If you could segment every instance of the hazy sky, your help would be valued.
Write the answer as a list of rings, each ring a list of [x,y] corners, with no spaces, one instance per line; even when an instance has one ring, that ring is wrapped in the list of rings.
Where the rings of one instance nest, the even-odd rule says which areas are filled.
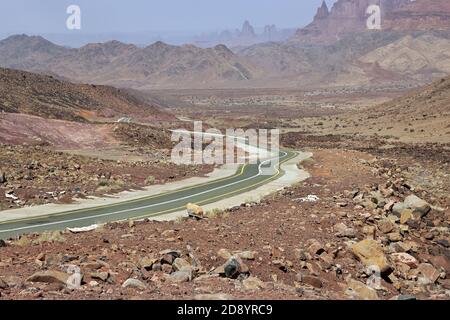
[[[80,5],[82,12],[82,32],[87,33],[157,31],[206,31],[240,27],[247,18],[256,28],[273,23],[280,27],[296,28],[304,25],[311,21],[317,7],[321,4],[322,0],[162,0],[158,1],[154,0],[0,0],[0,34],[25,33],[39,34],[44,33],[61,33],[67,31],[65,23],[67,18],[66,9],[71,4]],[[331,5],[335,0],[326,0]]]

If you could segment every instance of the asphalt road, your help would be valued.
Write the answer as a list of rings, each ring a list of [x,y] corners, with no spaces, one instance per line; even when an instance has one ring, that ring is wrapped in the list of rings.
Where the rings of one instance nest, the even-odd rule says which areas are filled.
[[[30,218],[6,221],[0,223],[0,239],[14,238],[20,234],[57,230],[63,230],[67,228],[82,227],[116,221],[144,219],[184,210],[187,203],[194,203],[200,205],[210,204],[220,200],[250,191],[278,178],[284,174],[276,165],[272,168],[273,174],[267,175],[261,173],[262,167],[269,167],[270,161],[266,161],[241,166],[235,175],[203,184],[146,197],[136,200],[126,201],[110,205],[64,212],[50,215],[46,215]],[[280,164],[297,156],[296,152],[280,151]]]

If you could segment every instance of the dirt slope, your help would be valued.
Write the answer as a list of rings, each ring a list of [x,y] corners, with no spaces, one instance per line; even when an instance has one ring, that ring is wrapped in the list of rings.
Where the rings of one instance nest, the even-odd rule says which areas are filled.
[[[69,82],[58,80],[53,77],[9,69],[0,68],[0,111],[11,113],[21,113],[34,115],[46,118],[83,122],[95,120],[115,121],[122,117],[129,117],[138,119],[142,122],[160,120],[175,120],[174,116],[162,110],[157,105],[151,104],[141,98],[122,90],[110,87],[82,84],[74,84]]]

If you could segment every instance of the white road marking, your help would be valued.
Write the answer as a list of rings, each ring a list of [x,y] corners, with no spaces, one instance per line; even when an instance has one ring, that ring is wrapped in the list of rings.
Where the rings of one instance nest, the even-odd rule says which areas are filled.
[[[234,185],[240,183],[259,177],[262,173],[262,166],[266,163],[270,162],[278,158],[279,157],[272,158],[260,163],[258,167],[258,174],[254,176],[235,182],[225,185],[194,194],[184,197],[163,202],[151,205],[144,206],[131,209],[121,210],[119,211],[102,214],[86,217],[71,219],[64,220],[55,222],[47,223],[31,226],[17,228],[4,230],[0,230],[0,234],[10,232],[19,231],[36,228],[37,227],[43,227],[61,224],[91,219],[120,214],[126,212],[130,212],[143,209],[166,204],[190,198],[194,196],[205,194]],[[285,154],[279,158],[283,158],[288,155],[286,152],[280,151]]]

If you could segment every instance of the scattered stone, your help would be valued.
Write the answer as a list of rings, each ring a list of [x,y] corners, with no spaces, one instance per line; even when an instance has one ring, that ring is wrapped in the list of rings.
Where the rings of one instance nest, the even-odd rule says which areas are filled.
[[[440,239],[436,241],[438,244],[446,248],[449,248],[450,246],[450,242],[446,239]]]
[[[367,239],[370,239],[375,240],[376,236],[376,230],[375,226],[371,226],[365,225],[362,230],[364,234],[365,234]]]
[[[254,291],[264,288],[264,284],[259,278],[255,277],[250,277],[242,281],[244,289],[250,291]]]
[[[394,262],[400,262],[405,264],[414,269],[418,267],[418,260],[409,254],[405,253],[394,253],[392,254],[391,255],[391,259],[392,258]]]
[[[195,218],[199,218],[202,219],[204,215],[204,212],[203,208],[195,204],[189,203],[188,203],[186,207],[188,215],[191,217]]]
[[[356,230],[352,228],[348,227],[343,223],[337,223],[333,228],[336,233],[337,236],[340,237],[352,238],[356,237]]]
[[[171,274],[173,271],[173,266],[170,264],[162,264],[161,267],[161,271],[167,274]]]
[[[406,197],[404,201],[405,208],[411,209],[412,210],[414,215],[418,218],[422,218],[427,215],[430,211],[431,210],[431,206],[425,201],[414,195],[409,195],[411,196]]]
[[[401,214],[406,208],[403,202],[398,202],[393,205],[392,210],[393,214],[400,216]]]
[[[314,239],[309,239],[306,243],[307,249],[310,254],[314,256],[315,255],[319,255],[326,250],[324,248],[322,245],[318,240]]]
[[[432,256],[428,258],[428,259],[435,268],[444,270],[448,278],[450,275],[450,258],[449,256],[441,255],[439,256]]]
[[[0,249],[2,247],[6,247],[7,245],[5,241],[1,239],[0,240]]]
[[[255,258],[255,253],[251,251],[245,251],[241,252],[237,252],[234,254],[238,256],[242,259],[249,260],[254,260]]]
[[[353,254],[367,267],[376,266],[379,268],[382,273],[387,272],[391,269],[389,265],[383,249],[379,243],[374,240],[367,239],[353,245],[352,250]]]
[[[58,271],[48,270],[49,271],[45,271],[37,272],[31,276],[27,279],[28,282],[32,282],[53,283],[59,283],[65,285],[67,285],[70,275],[66,273]]]
[[[123,288],[131,288],[142,289],[146,289],[147,287],[147,285],[141,281],[137,279],[130,278],[126,280],[122,285]]]
[[[168,249],[166,250],[160,251],[159,254],[161,256],[170,255],[174,257],[175,258],[173,259],[178,258],[181,256],[181,252],[177,250]]]
[[[192,265],[186,260],[182,258],[177,258],[173,263],[173,265],[172,266],[175,271],[192,271]]]
[[[177,271],[171,274],[166,277],[166,280],[173,283],[181,283],[188,282],[192,280],[192,272],[190,271]]]
[[[351,279],[350,278],[347,282],[348,285],[345,291],[345,294],[353,298],[353,299],[362,300],[379,300],[378,294],[377,294],[376,290],[366,285],[361,282]]]
[[[228,250],[224,249],[220,249],[217,253],[218,256],[226,260],[228,260],[232,255]]]
[[[107,281],[109,277],[109,273],[107,272],[94,272],[96,273],[91,273],[91,278],[100,280],[104,282],[106,282]]]
[[[378,228],[382,233],[386,234],[390,233],[394,230],[395,226],[389,219],[382,219],[378,224]]]
[[[402,211],[400,218],[400,223],[402,224],[406,224],[406,223],[414,218],[413,213],[413,211],[409,209],[406,209]]]
[[[417,270],[419,275],[418,280],[419,284],[426,285],[433,284],[438,280],[440,276],[440,272],[434,268],[431,264],[427,263],[423,263],[419,265]]]
[[[403,239],[400,233],[398,232],[392,232],[394,233],[389,233],[388,235],[389,241],[394,242],[398,242],[402,240]]]
[[[176,231],[174,230],[166,230],[160,234],[162,235],[162,236],[166,238],[175,236],[176,235]]]
[[[158,262],[159,260],[154,258],[146,257],[145,257],[141,259],[139,263],[140,267],[145,269],[147,270],[151,270],[154,264]]]
[[[242,273],[248,273],[248,267],[242,262],[241,258],[236,256],[232,256],[224,265],[224,273],[225,277],[230,278],[236,278]]]
[[[323,284],[320,278],[310,275],[301,275],[301,277],[297,276],[298,281],[299,280],[301,279],[301,282],[316,288],[322,288]]]

